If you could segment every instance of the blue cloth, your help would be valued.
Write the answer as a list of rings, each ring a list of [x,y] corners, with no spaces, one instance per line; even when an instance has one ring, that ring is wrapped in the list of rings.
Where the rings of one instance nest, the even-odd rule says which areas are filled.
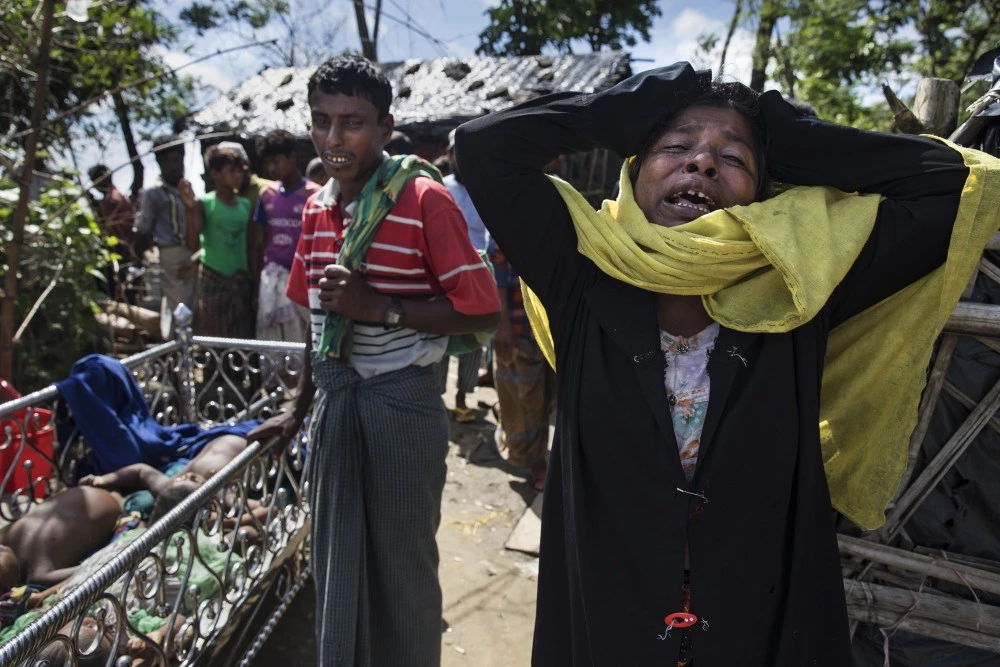
[[[192,458],[209,442],[220,436],[229,434],[244,437],[263,420],[256,419],[202,430],[197,424],[182,424],[170,427],[160,425],[153,418],[137,383],[130,371],[114,358],[96,354],[84,357],[75,363],[67,379],[55,383],[72,415],[61,412],[57,425],[63,447],[74,422],[92,450],[87,459],[77,469],[76,476],[107,473],[135,463],[145,463],[162,470],[182,457]]]

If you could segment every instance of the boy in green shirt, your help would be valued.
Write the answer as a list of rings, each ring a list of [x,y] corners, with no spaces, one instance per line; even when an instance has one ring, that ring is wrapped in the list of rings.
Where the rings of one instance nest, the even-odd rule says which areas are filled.
[[[248,256],[250,204],[247,199],[235,194],[241,182],[240,156],[234,150],[212,146],[205,153],[206,166],[217,190],[196,200],[192,197],[184,203],[189,222],[186,231],[186,244],[192,252],[201,251],[201,277],[195,330],[200,335],[234,338],[253,338],[254,322],[251,309],[252,281],[249,272]]]

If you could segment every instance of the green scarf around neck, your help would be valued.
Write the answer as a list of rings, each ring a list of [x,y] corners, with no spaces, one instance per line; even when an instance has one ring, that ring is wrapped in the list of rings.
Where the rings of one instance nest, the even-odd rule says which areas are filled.
[[[352,221],[346,230],[344,242],[338,257],[337,263],[352,271],[356,271],[360,266],[372,243],[384,219],[396,204],[406,185],[412,180],[421,176],[430,178],[440,183],[442,179],[439,170],[428,162],[415,155],[399,155],[385,158],[368,180],[355,200],[356,208]],[[337,358],[345,353],[344,346],[352,321],[336,313],[328,313],[325,319],[317,354]]]

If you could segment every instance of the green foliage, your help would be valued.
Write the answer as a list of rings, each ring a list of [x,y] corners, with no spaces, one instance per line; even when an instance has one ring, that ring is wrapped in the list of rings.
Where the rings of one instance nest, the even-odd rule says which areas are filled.
[[[94,317],[103,267],[116,257],[86,205],[81,189],[74,183],[56,177],[44,186],[37,200],[30,203],[18,276],[19,288],[15,309],[15,328],[19,325],[62,267],[54,288],[44,300],[15,349],[13,384],[24,393],[42,388],[52,381],[65,376],[75,359],[94,351],[97,329]],[[0,177],[0,282],[9,270],[6,251],[13,237],[11,223],[18,196],[17,184]]]
[[[761,32],[763,8],[779,11],[777,28],[764,36],[771,41],[764,63],[754,62],[757,69],[772,63],[771,78],[786,93],[811,103],[823,118],[867,128],[891,130],[893,117],[878,92],[880,83],[888,80],[898,87],[924,76],[949,78],[961,84],[978,55],[1000,43],[1000,0],[764,0],[760,0],[743,9],[742,24]],[[984,92],[982,85],[969,90],[963,98],[963,107]]]
[[[191,79],[170,73],[160,54],[177,43],[178,32],[142,0],[104,0],[90,9],[87,22],[75,22],[57,10],[53,29],[46,122],[41,139],[43,145],[60,144],[67,147],[71,142],[70,127],[82,121],[88,124],[94,135],[105,140],[109,134],[117,132],[115,119],[101,112],[106,106],[84,104],[90,100],[121,85],[150,78],[152,79],[122,92],[131,117],[144,126],[155,126],[186,115],[193,101],[194,84]],[[23,133],[28,127],[35,79],[40,0],[0,0],[0,13],[5,19],[0,25],[0,38],[6,43],[4,56],[0,61],[0,134]]]
[[[289,13],[289,3],[283,0],[258,0],[252,3],[245,0],[229,0],[206,3],[195,0],[178,14],[181,21],[195,29],[200,36],[208,31],[221,28],[231,21],[247,24],[250,28],[259,29],[268,24],[274,16]]]
[[[653,19],[661,14],[659,3],[655,0],[500,0],[499,4],[487,10],[489,25],[481,34],[477,53],[484,55],[538,55],[544,47],[551,46],[564,53],[571,52],[571,41],[585,40],[593,52],[606,48],[614,50],[634,46],[640,38],[647,43]]]
[[[782,86],[787,94],[806,100],[815,107],[822,117],[836,122],[874,129],[891,129],[891,114],[883,107],[880,113],[874,115],[871,101],[865,101],[865,92],[878,89],[879,82],[887,75],[905,70],[915,51],[914,43],[898,35],[909,20],[905,15],[862,0],[814,0],[791,9],[791,28],[782,44],[775,49],[777,64],[774,77]]]

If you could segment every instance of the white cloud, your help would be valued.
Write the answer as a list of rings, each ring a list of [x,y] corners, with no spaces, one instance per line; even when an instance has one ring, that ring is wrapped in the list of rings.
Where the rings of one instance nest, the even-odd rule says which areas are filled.
[[[225,91],[233,87],[240,79],[227,72],[213,59],[209,59],[186,66],[196,59],[186,53],[175,51],[164,51],[161,55],[167,66],[174,69],[184,67],[179,74],[191,76],[205,85],[215,88],[220,91]]]
[[[633,50],[635,58],[650,58],[652,62],[638,62],[632,67],[635,71],[668,65],[680,61],[689,61],[697,68],[711,68],[716,76],[723,43],[728,27],[727,22],[697,10],[685,8],[671,21],[660,19],[654,26],[650,43],[637,45]],[[735,32],[728,51],[724,79],[745,82],[749,80],[753,42],[753,34],[741,28]],[[715,33],[720,38],[715,48],[707,54],[698,49],[699,36]]]

